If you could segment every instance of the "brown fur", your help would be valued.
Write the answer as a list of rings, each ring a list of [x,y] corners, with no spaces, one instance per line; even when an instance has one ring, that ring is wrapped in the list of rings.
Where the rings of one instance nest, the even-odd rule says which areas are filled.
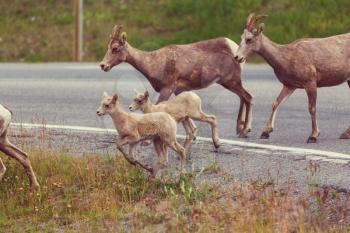
[[[268,138],[274,127],[275,116],[278,106],[290,96],[296,88],[305,89],[308,96],[309,104],[309,111],[311,116],[312,126],[312,132],[307,142],[316,142],[320,133],[318,127],[316,119],[316,110],[317,88],[324,87],[335,86],[346,82],[350,85],[350,33],[324,38],[313,38],[301,39],[286,45],[282,45],[274,43],[263,34],[264,24],[262,24],[256,29],[250,25],[255,25],[256,19],[255,15],[250,14],[247,20],[247,25],[242,35],[242,40],[237,53],[236,59],[241,62],[252,53],[256,53],[263,57],[273,68],[278,79],[284,86],[281,92],[272,105],[272,112],[266,127],[261,136],[263,138]],[[349,133],[349,129],[341,136],[345,139]]]
[[[218,83],[227,89],[235,93],[240,97],[241,101],[239,113],[237,119],[237,125],[236,132],[242,137],[246,137],[251,127],[251,120],[252,96],[243,88],[241,80],[241,65],[233,59],[234,55],[230,46],[237,46],[234,42],[224,38],[219,38],[183,45],[170,45],[155,51],[147,52],[141,51],[132,47],[127,41],[125,32],[121,32],[121,26],[116,26],[112,34],[107,51],[100,65],[103,70],[107,72],[115,66],[123,62],[129,63],[143,74],[149,81],[152,86],[160,95],[157,103],[168,99],[173,93],[177,95],[184,91],[188,91],[207,87],[214,83]]]

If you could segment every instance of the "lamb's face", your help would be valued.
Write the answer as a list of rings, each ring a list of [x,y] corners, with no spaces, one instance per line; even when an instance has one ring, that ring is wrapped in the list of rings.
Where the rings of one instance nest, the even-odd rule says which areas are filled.
[[[105,91],[103,94],[103,101],[102,99],[101,104],[97,111],[97,115],[100,116],[102,116],[106,114],[111,114],[116,105],[116,102],[118,98],[117,94],[113,95],[114,96],[109,96]]]
[[[142,105],[143,106],[147,103],[149,95],[148,91],[144,92],[146,93],[137,93],[137,94],[133,100],[133,101],[129,107],[129,110],[133,112],[134,111],[141,109],[142,109]]]

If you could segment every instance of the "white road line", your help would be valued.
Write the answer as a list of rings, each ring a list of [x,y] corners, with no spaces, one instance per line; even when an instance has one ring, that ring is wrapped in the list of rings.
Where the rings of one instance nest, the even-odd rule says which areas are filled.
[[[247,148],[251,148],[268,150],[273,151],[280,151],[298,154],[299,155],[306,155],[321,159],[324,158],[328,160],[350,160],[350,154],[345,154],[336,152],[319,150],[302,148],[292,147],[279,146],[266,144],[262,144],[225,139],[220,139],[220,143],[227,144]],[[16,127],[29,128],[38,128],[57,129],[77,131],[91,132],[100,133],[117,133],[116,129],[110,129],[91,127],[78,126],[58,125],[45,125],[41,124],[21,123],[12,123],[10,124]],[[208,142],[212,142],[212,138],[198,137],[197,136],[197,140]],[[185,135],[178,135],[179,138],[185,138]]]

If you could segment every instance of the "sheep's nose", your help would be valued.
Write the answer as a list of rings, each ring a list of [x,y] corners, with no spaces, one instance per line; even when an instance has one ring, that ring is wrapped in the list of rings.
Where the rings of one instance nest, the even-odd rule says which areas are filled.
[[[105,66],[102,62],[100,65],[100,66],[103,71],[105,67]]]
[[[129,110],[132,110],[132,106],[129,106]]]
[[[100,113],[99,111],[96,112],[98,116]]]

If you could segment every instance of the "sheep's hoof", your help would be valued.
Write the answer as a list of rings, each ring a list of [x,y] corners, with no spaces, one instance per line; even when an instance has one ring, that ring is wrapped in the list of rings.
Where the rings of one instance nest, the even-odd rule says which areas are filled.
[[[220,141],[218,140],[213,143],[216,150],[220,147]]]
[[[260,139],[268,139],[269,137],[269,133],[264,131],[264,133],[263,131],[260,137]]]
[[[248,132],[247,131],[243,131],[237,136],[240,138],[248,138]]]
[[[40,190],[40,186],[37,182],[37,184],[33,184],[30,188],[30,193],[31,195],[34,194]]]
[[[350,135],[349,134],[345,132],[346,133],[343,133],[340,137],[340,139],[350,139]]]
[[[312,136],[310,136],[307,141],[307,143],[316,143],[317,142],[317,138]]]

